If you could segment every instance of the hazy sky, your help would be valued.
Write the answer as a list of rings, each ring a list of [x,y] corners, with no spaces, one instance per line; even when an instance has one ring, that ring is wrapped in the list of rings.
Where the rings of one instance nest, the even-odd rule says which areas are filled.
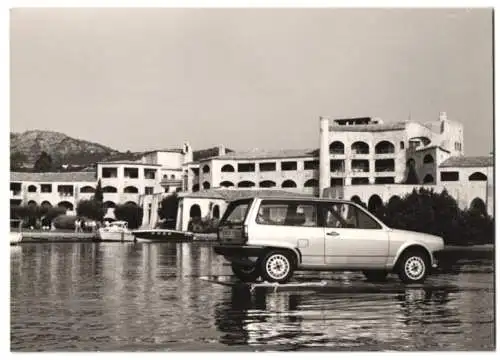
[[[301,9],[33,9],[11,9],[11,130],[18,132],[33,129],[60,131],[74,137],[101,143],[117,149],[136,151],[179,146],[187,139],[195,149],[222,144],[237,150],[317,147],[319,140],[319,117],[377,116],[389,122],[407,119],[410,112],[412,120],[427,121],[437,119],[440,111],[447,111],[448,117],[465,124],[465,155],[486,155],[493,150],[493,110],[492,11],[488,9],[461,10],[321,9],[307,10]]]

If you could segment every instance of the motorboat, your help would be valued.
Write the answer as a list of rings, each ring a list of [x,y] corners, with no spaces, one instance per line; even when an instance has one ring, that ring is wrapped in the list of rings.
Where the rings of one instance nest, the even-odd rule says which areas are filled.
[[[15,245],[19,244],[22,240],[22,233],[18,232],[10,232],[10,245]]]
[[[157,228],[153,229],[143,229],[131,231],[136,238],[137,242],[162,242],[181,241],[190,240],[193,238],[193,234],[191,232],[181,231],[170,229],[165,229]]]
[[[128,227],[128,221],[113,221],[106,226],[98,230],[98,234],[101,241],[124,242],[130,242],[135,241],[135,236],[132,231]]]

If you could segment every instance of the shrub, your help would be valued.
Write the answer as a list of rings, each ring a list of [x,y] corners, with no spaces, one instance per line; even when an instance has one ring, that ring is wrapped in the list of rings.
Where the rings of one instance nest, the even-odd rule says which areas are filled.
[[[75,229],[75,221],[78,217],[77,216],[69,215],[58,215],[53,221],[54,226],[56,229],[73,230]]]
[[[173,193],[173,194],[166,197],[162,199],[160,206],[158,210],[158,215],[160,219],[164,219],[175,224],[177,217],[177,215],[179,200],[177,193]]]
[[[93,199],[89,200],[83,200],[78,203],[77,208],[77,216],[84,216],[91,219],[101,221],[104,215],[104,210],[102,207],[101,203]]]
[[[140,207],[134,204],[120,204],[116,206],[114,213],[117,220],[128,221],[128,227],[132,229],[136,229],[141,225],[143,216],[143,211],[142,207]]]
[[[432,190],[422,188],[413,192],[400,199],[395,198],[383,205],[381,209],[377,212],[388,226],[399,229],[422,232],[443,237],[446,244],[458,244],[462,245],[492,243],[494,239],[494,222],[492,218],[473,210],[461,210],[455,200],[445,190],[438,194]]]

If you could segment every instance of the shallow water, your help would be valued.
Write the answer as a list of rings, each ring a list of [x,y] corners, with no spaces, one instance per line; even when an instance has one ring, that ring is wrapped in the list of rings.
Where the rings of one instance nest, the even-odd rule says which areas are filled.
[[[491,260],[465,261],[455,266],[453,272],[431,276],[425,285],[404,286],[393,276],[384,284],[370,284],[358,273],[297,273],[294,279],[308,281],[327,279],[329,285],[321,289],[284,290],[275,292],[271,289],[257,289],[252,293],[242,286],[226,286],[205,281],[199,276],[215,276],[220,280],[235,282],[230,269],[220,257],[216,256],[210,246],[184,243],[174,244],[73,244],[26,244],[11,247],[11,351],[87,351],[270,350],[495,350],[494,327],[494,274]]]

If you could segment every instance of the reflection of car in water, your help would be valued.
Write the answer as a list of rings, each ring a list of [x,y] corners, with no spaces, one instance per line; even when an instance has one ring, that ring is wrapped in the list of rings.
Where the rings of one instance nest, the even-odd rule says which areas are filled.
[[[220,222],[218,230],[218,245],[214,247],[215,252],[231,262],[234,274],[242,281],[251,282],[261,277],[266,281],[284,283],[289,281],[295,270],[311,270],[362,271],[369,281],[383,281],[390,272],[397,273],[403,283],[416,283],[423,282],[433,267],[437,267],[436,253],[444,248],[443,238],[433,235],[389,228],[371,213],[353,202],[329,199],[286,197],[255,197],[233,201],[229,204]]]

